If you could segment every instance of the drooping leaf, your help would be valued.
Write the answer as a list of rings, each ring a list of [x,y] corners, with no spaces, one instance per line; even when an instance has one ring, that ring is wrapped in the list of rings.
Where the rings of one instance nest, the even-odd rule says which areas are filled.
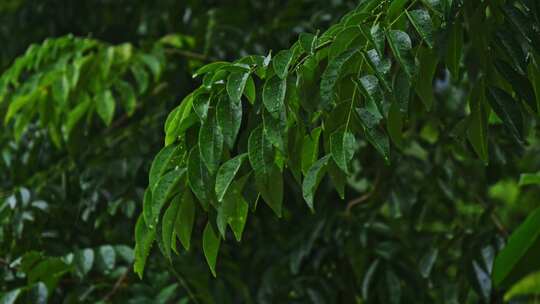
[[[202,161],[200,156],[200,152],[198,147],[194,147],[189,153],[188,162],[188,179],[189,185],[191,189],[201,204],[203,209],[207,210],[212,203],[214,198],[213,193],[214,185],[214,180],[211,174],[204,163]]]
[[[203,232],[203,250],[206,260],[211,271],[213,276],[216,277],[216,270],[215,268],[221,240],[214,231],[210,222],[208,222]]]
[[[423,255],[419,262],[419,269],[422,276],[422,277],[427,278],[429,277],[432,269],[437,258],[438,254],[438,248],[432,248]]]
[[[459,80],[459,71],[462,52],[463,42],[463,30],[461,24],[453,23],[448,34],[448,44],[446,50],[445,62],[454,80]]]
[[[330,148],[332,157],[335,161],[339,168],[344,172],[349,173],[349,163],[352,159],[354,155],[355,150],[356,142],[355,138],[353,134],[343,127],[332,133],[330,140],[331,144]]]
[[[313,163],[317,161],[319,152],[319,140],[322,129],[318,127],[312,130],[311,134],[307,134],[303,137],[302,144],[301,168],[303,174],[307,174]]]
[[[149,185],[150,189],[153,188],[161,176],[162,176],[168,171],[172,170],[177,166],[181,164],[181,160],[185,154],[185,148],[180,144],[176,145],[170,145],[165,147],[157,154],[152,163],[149,173]]]
[[[501,60],[495,61],[495,66],[499,72],[508,82],[519,97],[527,103],[530,108],[534,111],[538,111],[537,106],[535,95],[533,88],[528,78],[518,72],[512,67],[507,63]]]
[[[176,235],[180,241],[185,250],[190,250],[191,236],[195,219],[195,205],[193,197],[190,190],[186,190],[182,195],[179,207],[176,216],[174,224],[174,235]]]
[[[540,265],[540,259],[536,258],[540,255],[540,207],[533,211],[527,218],[512,234],[508,240],[507,244],[497,256],[495,260],[492,276],[494,285],[498,287],[508,287],[515,283],[524,276],[533,271],[539,269]]]
[[[105,124],[108,126],[111,124],[114,115],[115,109],[115,101],[110,90],[106,90],[95,96],[96,102],[96,110],[98,114]]]
[[[132,85],[127,82],[122,80],[119,80],[115,82],[115,88],[120,96],[120,100],[124,107],[128,115],[131,116],[134,112],[136,108],[136,97],[134,89],[133,89]]]
[[[438,62],[438,58],[435,52],[427,48],[419,48],[418,55],[417,55],[420,63],[418,77],[418,79],[415,84],[415,90],[418,95],[424,104],[427,110],[431,110],[434,98],[433,87],[433,78],[434,78]]]
[[[429,47],[430,49],[433,48],[433,26],[430,15],[427,10],[421,9],[410,11],[405,11],[410,21],[416,30]]]
[[[161,234],[163,245],[164,252],[163,253],[167,259],[171,260],[171,246],[174,239],[174,229],[179,207],[181,203],[183,193],[180,193],[174,196],[169,205],[169,206],[164,213],[162,221],[162,225]]]
[[[240,168],[247,155],[246,152],[242,154],[238,155],[231,159],[225,162],[218,170],[216,178],[215,189],[218,201],[222,201],[237,172]]]
[[[284,111],[280,112],[277,118],[273,116],[267,111],[263,111],[263,122],[264,132],[267,138],[277,149],[283,153],[285,153],[285,150],[287,138],[287,125],[285,113]]]
[[[372,49],[364,53],[364,57],[366,61],[371,68],[382,85],[382,86],[386,92],[391,92],[391,87],[390,83],[388,79],[388,74],[391,67],[391,63],[388,58],[380,57],[375,49]]]
[[[241,240],[243,232],[247,218],[249,206],[242,195],[241,191],[243,181],[240,180],[235,182],[231,185],[230,190],[226,193],[218,212],[218,217],[223,217],[224,222],[230,226],[237,241]]]
[[[91,248],[87,248],[85,249],[81,249],[74,253],[74,260],[73,262],[75,266],[75,268],[79,276],[83,277],[91,270],[94,263],[94,252]]]
[[[228,98],[224,97],[219,100],[217,107],[217,121],[225,142],[230,150],[234,145],[238,132],[239,132],[242,120],[242,105],[240,100],[235,101]]]
[[[302,187],[303,197],[311,211],[314,212],[314,206],[313,199],[317,188],[321,180],[325,173],[328,162],[331,156],[327,155],[322,158],[318,160],[311,166],[306,175],[303,182]]]
[[[230,74],[227,80],[227,84],[226,89],[231,102],[239,102],[246,86],[247,81],[250,76],[249,73],[234,72]]]
[[[221,161],[223,150],[224,137],[223,132],[218,122],[218,118],[215,111],[209,111],[207,119],[203,122],[199,131],[199,135],[198,140],[201,158],[208,169],[212,174],[216,172]]]
[[[523,124],[522,116],[519,103],[512,98],[508,93],[496,87],[489,87],[487,91],[487,98],[489,103],[496,114],[503,122],[505,127],[511,135],[513,135],[517,142],[522,142]]]
[[[483,85],[478,84],[474,87],[470,96],[469,103],[471,111],[469,126],[467,129],[467,136],[476,153],[486,165],[488,161],[488,141],[487,137],[488,121],[488,114]]]
[[[277,76],[281,79],[285,79],[288,73],[288,70],[294,54],[292,50],[286,49],[288,50],[282,50],[277,53],[274,57],[273,62],[272,60],[273,68]]]
[[[170,171],[161,177],[152,189],[152,221],[148,223],[149,227],[153,227],[158,222],[159,216],[163,207],[168,200],[173,197],[174,194],[181,190],[181,186],[184,181],[186,170],[185,168],[176,168]]]
[[[285,105],[284,103],[287,83],[285,79],[281,79],[275,76],[270,78],[265,82],[262,95],[263,103],[268,112],[274,117],[277,118],[279,117],[280,113],[284,112]]]
[[[387,38],[392,52],[402,68],[409,78],[410,79],[414,79],[416,75],[416,67],[415,60],[411,52],[412,48],[412,44],[410,38],[407,33],[397,30],[392,30],[387,33]]]
[[[320,87],[320,91],[321,105],[323,109],[327,109],[330,106],[335,103],[335,88],[340,77],[341,71],[346,62],[359,52],[357,49],[353,48],[339,55],[328,63],[328,65],[323,73],[321,77]]]

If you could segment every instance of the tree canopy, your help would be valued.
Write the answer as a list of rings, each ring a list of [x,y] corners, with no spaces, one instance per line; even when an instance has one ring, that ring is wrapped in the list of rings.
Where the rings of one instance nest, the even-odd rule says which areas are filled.
[[[534,0],[463,1],[459,0],[323,1],[160,1],[154,4],[128,1],[71,2],[10,0],[1,5],[0,54],[1,173],[0,186],[0,303],[177,303],[504,303],[528,303],[540,295],[540,144],[537,133],[540,110],[540,5]]]

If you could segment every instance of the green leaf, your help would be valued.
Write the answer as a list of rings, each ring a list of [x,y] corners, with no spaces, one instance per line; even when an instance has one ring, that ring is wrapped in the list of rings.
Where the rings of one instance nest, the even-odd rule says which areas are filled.
[[[148,88],[149,82],[149,77],[148,73],[141,64],[135,64],[131,65],[131,71],[138,85],[138,93],[141,94],[145,92]]]
[[[261,126],[260,126],[253,130],[248,140],[248,157],[255,174],[255,179],[257,188],[265,201],[280,218],[281,214],[281,210],[283,197],[283,181],[281,173],[279,169],[274,163],[274,152],[271,144],[267,138]]]
[[[106,90],[96,95],[96,110],[98,114],[105,124],[108,126],[111,124],[114,115],[115,109],[115,101],[110,90]]]
[[[378,152],[382,155],[386,162],[389,162],[389,141],[387,136],[384,132],[379,129],[379,123],[381,119],[380,115],[374,110],[370,108],[357,108],[356,110],[359,116],[362,125],[367,137],[367,139]]]
[[[214,231],[210,222],[208,222],[203,232],[203,250],[206,260],[211,271],[214,277],[216,277],[216,272],[215,268],[216,266],[216,262],[221,241]]]
[[[388,79],[388,74],[390,70],[391,66],[391,61],[387,58],[381,58],[375,49],[372,49],[364,53],[364,57],[366,61],[373,71],[379,80],[383,87],[386,92],[391,92],[391,88],[390,83]]]
[[[194,78],[207,73],[213,72],[231,64],[232,63],[222,61],[218,61],[206,65],[198,69],[192,76]]]
[[[241,125],[242,119],[242,105],[240,99],[236,100],[230,99],[224,96],[219,101],[217,107],[217,121],[225,142],[230,149],[232,149],[235,143]]]
[[[77,272],[77,273],[80,277],[84,277],[92,268],[94,261],[94,252],[92,249],[86,248],[88,249],[82,249],[75,252],[74,257],[73,263]]]
[[[148,187],[145,191],[143,201],[143,214],[145,221],[145,223],[152,223],[153,218],[152,201],[152,196],[151,187]],[[152,229],[156,228],[152,224],[147,228]]]
[[[317,36],[313,34],[309,33],[300,33],[299,37],[299,41],[300,45],[305,52],[310,55],[314,53],[316,48]]]
[[[213,194],[214,186],[214,180],[207,168],[202,161],[200,156],[200,152],[198,147],[194,147],[190,152],[188,159],[188,180],[190,187],[197,198],[202,205],[203,209],[208,210],[209,205],[213,202],[214,198]]]
[[[396,59],[407,75],[411,80],[415,78],[416,72],[416,67],[415,60],[411,52],[412,48],[412,44],[409,36],[405,32],[397,30],[392,30],[387,33],[387,38],[391,49]]]
[[[378,78],[372,75],[367,75],[360,78],[357,86],[364,97],[371,103],[376,106],[377,109],[381,109],[383,96],[379,86]]]
[[[68,101],[70,87],[68,78],[67,78],[66,74],[62,74],[61,76],[56,79],[57,80],[53,82],[52,87],[52,94],[54,99],[59,107],[65,107]]]
[[[531,274],[525,277],[520,280],[515,284],[505,293],[504,298],[505,301],[510,301],[512,298],[521,296],[540,295],[540,271]]]
[[[146,261],[151,249],[151,247],[155,239],[155,230],[149,230],[146,223],[145,223],[143,215],[140,215],[137,221],[135,228],[135,254],[134,271],[138,274],[140,279],[142,279]]]
[[[160,177],[161,177],[167,172],[173,169],[181,164],[181,162],[185,155],[185,148],[181,143],[176,145],[170,145],[165,147],[157,154],[152,163],[149,173],[149,188],[152,189],[156,184]]]
[[[313,213],[314,207],[313,199],[317,188],[323,176],[324,176],[330,155],[327,155],[322,158],[318,160],[311,166],[306,175],[303,182],[302,187],[302,191],[304,199]]]
[[[386,15],[386,21],[389,23],[395,22],[396,19],[401,15],[404,10],[406,4],[407,4],[408,0],[393,0],[391,2]]]
[[[419,269],[421,274],[423,278],[428,278],[430,274],[438,255],[438,248],[432,248],[423,255],[419,262]]]
[[[235,72],[230,74],[227,80],[226,90],[231,101],[235,102],[239,102],[246,86],[246,84],[251,74],[247,73]]]
[[[210,108],[210,98],[207,94],[202,93],[194,95],[192,104],[193,108],[193,109],[201,121],[205,121],[207,117],[209,108]]]
[[[459,70],[463,44],[463,29],[461,24],[455,23],[452,25],[448,35],[448,44],[446,49],[446,53],[445,60],[447,67],[455,80],[459,80]]]
[[[91,99],[86,93],[81,96],[82,101],[79,102],[75,108],[68,113],[67,120],[65,126],[65,135],[69,140],[72,130],[88,111],[91,104]]]
[[[342,171],[347,173],[349,172],[349,168],[348,164],[353,158],[356,146],[356,140],[353,134],[346,130],[344,126],[333,132],[330,138],[330,148],[332,157],[338,166]]]
[[[411,23],[416,30],[422,38],[426,43],[430,49],[433,48],[433,26],[431,18],[427,10],[421,9],[410,11],[405,11]]]
[[[292,60],[293,56],[293,51],[288,49],[286,50],[282,50],[277,53],[274,57],[272,62],[273,66],[273,68],[276,74],[280,79],[284,79],[286,78],[288,74],[288,70]]]
[[[284,104],[286,89],[286,80],[275,76],[268,79],[265,83],[263,89],[263,94],[262,98],[266,109],[274,118],[279,118],[280,113],[284,112],[285,104]]]
[[[15,304],[19,296],[23,290],[24,289],[18,288],[17,288],[4,293],[0,299],[0,304]]]
[[[250,76],[249,76],[244,89],[244,94],[248,100],[251,104],[254,104],[256,99],[256,93],[255,84],[253,78]]]
[[[388,113],[387,122],[387,130],[390,137],[394,144],[398,147],[403,147],[403,137],[402,130],[404,122],[403,123],[404,118],[404,114],[400,110],[398,103],[394,101],[390,106]]]
[[[215,111],[210,111],[207,119],[203,122],[199,131],[199,135],[198,140],[201,157],[211,174],[216,172],[220,164],[223,151],[224,135],[218,123],[218,119]]]
[[[98,265],[100,265],[103,270],[107,271],[111,271],[114,269],[116,262],[116,253],[114,249],[111,245],[104,245],[99,247],[98,252]]]
[[[141,54],[140,56],[140,60],[149,68],[153,75],[155,82],[159,81],[159,80],[161,73],[162,68],[158,58],[156,56],[149,54]]]
[[[286,120],[285,111],[282,111],[278,117],[276,118],[267,111],[263,111],[263,118],[264,132],[268,140],[281,152],[285,153],[285,150],[287,138],[287,124]]]
[[[244,160],[247,156],[247,154],[243,153],[229,160],[223,164],[219,169],[217,173],[215,186],[215,190],[217,195],[217,199],[221,202],[233,180],[236,174],[240,168]]]
[[[538,173],[523,173],[520,175],[519,186],[531,185],[536,184],[540,184],[540,172],[536,172]]]
[[[335,103],[335,89],[339,79],[340,79],[342,69],[346,62],[359,52],[357,49],[351,49],[339,55],[335,58],[329,62],[326,68],[321,77],[320,88],[320,95],[322,108],[326,109]]]
[[[488,141],[487,137],[488,127],[488,114],[484,91],[484,86],[477,84],[472,91],[469,100],[469,104],[471,111],[469,126],[467,129],[467,137],[476,153],[486,165],[488,162]]]
[[[122,103],[129,117],[130,116],[131,116],[134,112],[136,108],[136,97],[135,92],[132,86],[132,85],[125,81],[121,80],[117,80],[115,83],[115,88],[120,96],[120,100]]]
[[[495,286],[500,287],[506,287],[510,286],[532,271],[540,269],[540,259],[536,258],[540,255],[540,207],[533,211],[527,218],[512,234],[508,240],[507,244],[497,256],[495,260],[492,276]]]
[[[242,189],[242,181],[239,180],[231,185],[231,189],[226,194],[220,207],[218,216],[224,217],[223,219],[231,228],[235,237],[238,242],[241,240],[243,232],[247,218],[249,206],[243,197],[241,193]]]
[[[303,137],[302,144],[301,168],[303,174],[306,174],[313,164],[317,160],[319,152],[319,141],[320,135],[322,130],[320,126],[312,130],[311,134],[307,134]]]
[[[187,190],[182,195],[181,201],[179,206],[174,225],[174,233],[179,239],[181,243],[185,250],[189,250],[190,246],[191,236],[195,219],[195,205],[191,191]]]
[[[181,190],[181,185],[183,181],[185,176],[186,170],[185,168],[175,168],[162,176],[155,185],[152,189],[152,219],[148,224],[151,229],[154,225],[158,223],[159,216],[163,207],[168,200],[173,197],[174,194]]]
[[[434,51],[426,48],[419,48],[417,57],[420,63],[418,76],[418,80],[415,82],[415,90],[418,95],[422,101],[428,111],[431,110],[434,98],[433,89],[433,78],[434,78],[438,62],[438,58]]]
[[[501,60],[495,60],[495,67],[499,72],[508,82],[512,87],[515,93],[523,100],[524,100],[533,111],[538,112],[536,100],[534,90],[528,78],[518,72],[507,63]]]
[[[192,110],[193,106],[193,94],[188,94],[182,101],[168,116],[166,120],[164,129],[165,131],[165,144],[166,146],[176,141],[181,134],[198,121],[197,115],[193,114]]]
[[[505,127],[514,137],[518,143],[522,143],[523,123],[520,107],[519,103],[513,99],[510,95],[501,89],[494,87],[488,87],[488,101],[494,111],[497,115],[503,122]]]
[[[268,140],[263,131],[262,125],[253,130],[249,137],[248,142],[248,155],[250,163],[255,173],[262,175],[268,175],[269,169],[274,161],[274,152],[271,144]]]
[[[171,260],[171,246],[174,240],[174,229],[179,207],[181,203],[182,195],[184,193],[179,193],[172,199],[169,206],[164,213],[162,221],[162,230],[161,228],[163,247],[164,251],[163,253],[167,259]]]

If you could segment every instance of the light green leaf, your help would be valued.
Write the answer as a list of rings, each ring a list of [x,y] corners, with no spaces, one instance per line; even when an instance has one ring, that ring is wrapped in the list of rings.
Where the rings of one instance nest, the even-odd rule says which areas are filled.
[[[65,126],[65,132],[66,138],[70,138],[71,133],[73,129],[77,124],[83,117],[87,112],[91,103],[90,97],[86,94],[81,94],[81,100],[73,110],[68,113],[67,120]]]
[[[538,173],[523,173],[520,175],[519,186],[531,185],[536,184],[540,184],[540,172],[536,172]]]
[[[215,111],[209,111],[207,119],[203,122],[199,131],[199,135],[198,140],[201,157],[211,174],[216,172],[220,163],[223,151],[224,135],[218,123],[218,119]]]
[[[540,295],[540,271],[536,272],[531,274],[523,278],[515,284],[505,293],[504,298],[505,301],[509,301],[514,297],[530,295]]]
[[[397,30],[392,30],[387,33],[387,38],[392,52],[402,68],[407,75],[411,80],[415,78],[416,73],[416,69],[415,60],[411,52],[412,48],[412,44],[410,38],[407,33]]]
[[[300,33],[299,37],[299,41],[300,45],[305,52],[310,55],[314,53],[316,45],[317,39],[316,35],[309,33]]]
[[[419,34],[429,47],[430,49],[433,48],[433,26],[430,15],[427,10],[421,9],[410,11],[405,11],[409,19],[413,26]]]
[[[288,73],[289,66],[292,60],[293,56],[293,51],[288,49],[286,50],[282,50],[277,53],[274,57],[272,62],[273,64],[273,68],[276,74],[280,79],[284,79],[287,77]]]
[[[330,138],[330,148],[332,157],[340,169],[344,172],[349,172],[349,163],[352,159],[354,155],[356,146],[356,140],[353,134],[351,133],[343,127],[341,127],[333,133]]]
[[[141,64],[134,64],[130,67],[133,75],[137,83],[138,87],[138,93],[141,94],[145,92],[148,88],[149,82],[149,77],[148,73]]]
[[[318,160],[311,166],[306,175],[303,182],[302,187],[303,197],[311,211],[314,212],[314,206],[313,199],[317,188],[320,182],[326,171],[326,168],[331,155],[327,155],[322,158]]]
[[[161,74],[161,72],[162,68],[159,60],[156,56],[149,54],[141,54],[140,56],[140,60],[149,68],[153,75],[154,79],[154,81],[158,82]]]
[[[174,233],[179,239],[182,245],[186,250],[190,250],[190,244],[191,236],[195,219],[195,205],[191,191],[187,190],[182,193],[181,201],[179,206],[174,225]]]
[[[262,98],[264,103],[265,107],[268,111],[273,117],[278,118],[280,114],[284,111],[285,107],[284,103],[286,90],[286,83],[287,83],[285,79],[280,79],[279,77],[273,76],[266,81],[263,88]]]
[[[218,61],[206,65],[198,69],[192,76],[194,78],[207,73],[214,72],[226,66],[231,65],[231,63],[222,61]]]
[[[510,286],[532,271],[539,269],[540,265],[540,259],[537,258],[540,251],[540,207],[533,211],[527,218],[512,234],[508,240],[507,244],[497,256],[495,260],[492,276],[494,285],[498,287],[506,287]]]
[[[146,261],[151,249],[151,247],[155,239],[155,230],[149,230],[144,220],[143,215],[140,215],[137,221],[135,229],[135,256],[134,271],[138,274],[140,279],[142,279]]]
[[[230,149],[232,149],[236,140],[241,125],[242,119],[242,105],[240,99],[236,100],[236,101],[225,96],[222,96],[219,101],[217,107],[217,121],[225,142]]]
[[[129,116],[130,116],[134,113],[136,106],[136,99],[135,92],[132,86],[132,85],[125,81],[121,80],[117,80],[115,84],[115,87],[118,92],[120,96],[120,100],[122,103],[128,115]]]
[[[212,273],[215,278],[216,276],[216,270],[215,270],[217,258],[221,240],[214,231],[210,222],[208,222],[203,232],[203,249],[206,260]]]
[[[247,154],[243,153],[225,162],[219,169],[217,173],[216,179],[215,190],[217,195],[217,199],[221,202],[233,180],[236,174],[240,168],[244,160],[247,156]]]
[[[69,81],[66,74],[64,73],[54,81],[52,85],[52,95],[56,102],[59,107],[65,107],[67,103],[69,94],[70,92],[70,86]]]
[[[246,86],[246,84],[251,74],[247,73],[235,72],[229,75],[227,82],[226,89],[229,97],[232,102],[239,102]]]
[[[96,95],[96,110],[98,114],[105,124],[108,126],[111,124],[114,115],[115,109],[115,101],[110,90],[106,90]]]
[[[168,145],[172,143],[177,140],[179,136],[195,123],[199,121],[197,115],[193,114],[192,107],[193,109],[193,94],[190,94],[184,98],[184,99],[168,116],[165,123],[165,145]]]

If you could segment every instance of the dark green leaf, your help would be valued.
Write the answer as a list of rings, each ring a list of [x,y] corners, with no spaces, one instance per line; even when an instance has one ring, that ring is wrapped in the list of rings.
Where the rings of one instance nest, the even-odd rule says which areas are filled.
[[[244,160],[247,156],[247,154],[243,153],[229,160],[222,165],[219,169],[217,173],[215,186],[215,190],[217,195],[217,199],[221,202],[233,180],[236,174],[240,168]]]
[[[222,97],[219,101],[217,107],[217,121],[225,142],[230,149],[232,149],[236,140],[241,125],[242,119],[242,105],[240,99],[235,101],[226,97]]]
[[[207,262],[212,273],[215,278],[216,276],[216,270],[215,270],[218,253],[220,245],[220,239],[214,231],[210,222],[208,222],[204,230],[203,235],[203,251]]]
[[[340,169],[344,172],[349,172],[349,163],[352,159],[355,153],[356,141],[354,135],[343,127],[332,133],[330,140],[330,146],[332,158],[333,158]]]
[[[185,250],[189,250],[190,246],[191,236],[195,219],[195,205],[191,191],[188,190],[181,194],[182,196],[176,217],[174,225],[174,233],[179,239],[181,243]]]
[[[184,180],[186,169],[184,168],[175,168],[164,175],[160,178],[156,184],[152,189],[152,219],[150,223],[147,223],[151,229],[155,224],[157,224],[161,210],[167,201],[176,193],[181,190],[181,185]]]
[[[218,119],[215,111],[210,111],[207,119],[203,122],[199,131],[199,135],[198,140],[201,157],[211,174],[216,172],[220,164],[223,151],[224,136],[219,124],[218,123]]]
[[[522,142],[523,123],[521,113],[520,106],[518,102],[513,99],[510,95],[501,89],[494,87],[490,87],[488,90],[488,101],[492,108],[499,118],[503,121],[504,125],[511,135],[513,135],[517,142]]]
[[[250,76],[249,73],[234,72],[230,74],[227,80],[227,84],[226,89],[229,97],[231,101],[235,102],[239,102],[246,86],[247,81]]]
[[[273,68],[276,74],[280,79],[284,79],[287,77],[288,73],[289,66],[292,60],[293,56],[293,51],[291,50],[280,50],[274,57],[272,62],[273,64]]]
[[[339,55],[327,64],[328,65],[323,73],[321,77],[320,90],[321,105],[323,109],[327,109],[330,106],[335,103],[335,88],[340,77],[341,72],[343,67],[348,60],[356,54],[358,53],[358,49],[351,49]]]
[[[200,156],[200,152],[198,147],[194,147],[190,152],[188,159],[188,180],[190,187],[204,209],[208,211],[208,208],[212,203],[214,199],[213,193],[214,187],[214,180],[207,168],[202,161]]]
[[[313,199],[317,188],[323,176],[324,176],[330,155],[327,155],[322,158],[316,161],[310,168],[307,173],[303,182],[302,187],[303,196],[310,210],[314,211],[314,206]]]
[[[284,112],[285,104],[284,104],[286,89],[286,80],[275,76],[268,79],[264,84],[262,96],[263,102],[267,110],[273,117],[278,118],[281,113]]]
[[[410,11],[405,11],[410,21],[416,30],[429,47],[429,48],[433,48],[433,26],[430,15],[426,10],[422,9]]]
[[[402,68],[407,75],[411,80],[415,78],[416,74],[416,67],[415,60],[411,52],[412,48],[412,44],[409,36],[405,32],[396,30],[392,30],[388,32],[387,37],[392,52]]]

